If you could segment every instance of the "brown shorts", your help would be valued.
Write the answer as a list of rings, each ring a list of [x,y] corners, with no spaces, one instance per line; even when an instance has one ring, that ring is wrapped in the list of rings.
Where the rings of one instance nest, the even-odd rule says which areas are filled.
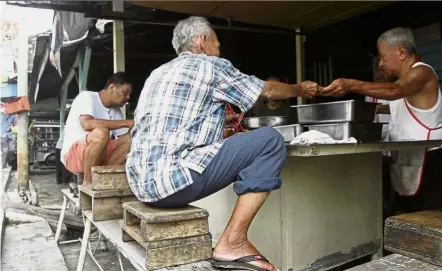
[[[70,149],[64,156],[65,166],[70,172],[75,173],[84,173],[84,154],[87,147],[86,137],[81,140],[76,142],[72,145]],[[106,147],[104,161],[103,161],[105,165],[109,160],[111,155],[115,150],[117,146],[117,140],[109,140]]]

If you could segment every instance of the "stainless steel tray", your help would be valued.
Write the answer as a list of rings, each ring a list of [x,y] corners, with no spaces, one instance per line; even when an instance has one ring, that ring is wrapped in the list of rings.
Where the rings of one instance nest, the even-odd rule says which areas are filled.
[[[291,117],[283,116],[268,116],[266,117],[258,117],[244,118],[243,121],[244,128],[249,129],[255,129],[265,127],[272,127],[286,125],[296,123]]]
[[[374,122],[377,103],[371,103],[360,101],[350,100],[348,101],[344,101],[325,103],[306,105],[300,105],[292,106],[292,108],[296,108],[298,117],[299,123],[304,124],[330,123],[345,122]]]
[[[381,141],[382,137],[382,128],[383,124],[379,123],[358,123],[346,122],[344,123],[325,124],[311,125],[307,125],[308,130],[316,130],[323,133],[330,135],[333,139],[338,140],[349,139],[347,138],[353,137],[359,142],[366,142]]]
[[[303,128],[301,125],[297,124],[295,124],[291,125],[280,126],[272,127],[277,130],[284,138],[285,142],[289,142],[291,141],[297,136],[303,132]]]

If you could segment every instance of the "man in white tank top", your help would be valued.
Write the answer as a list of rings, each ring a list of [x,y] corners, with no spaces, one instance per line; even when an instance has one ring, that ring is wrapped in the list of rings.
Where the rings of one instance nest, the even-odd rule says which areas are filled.
[[[421,62],[415,53],[416,47],[412,30],[403,28],[394,28],[382,34],[378,40],[378,47],[380,59],[380,68],[389,77],[396,77],[394,82],[364,82],[352,79],[338,79],[322,90],[322,95],[341,96],[350,92],[390,101],[389,106],[381,106],[383,113],[390,112],[391,116],[388,132],[389,141],[400,141],[423,140],[442,139],[442,116],[442,111],[440,91],[437,75],[431,66]],[[426,160],[426,150],[404,151],[392,153],[393,163],[390,169],[391,178],[394,189],[402,196],[414,196],[418,194],[421,188]]]

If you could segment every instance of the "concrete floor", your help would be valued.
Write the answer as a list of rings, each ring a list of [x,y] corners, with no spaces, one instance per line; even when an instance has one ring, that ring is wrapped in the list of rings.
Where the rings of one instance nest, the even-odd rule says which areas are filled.
[[[56,184],[55,174],[31,174],[30,179],[38,195],[38,205],[42,207],[46,207],[53,209],[61,208],[63,200],[61,189],[68,188],[68,184]],[[121,269],[118,260],[117,250],[108,242],[106,250],[101,250],[99,245],[95,253],[96,258],[104,270],[113,271],[120,271]],[[60,245],[59,248],[64,258],[66,264],[69,270],[76,270],[77,263],[80,249],[80,244],[78,241],[77,243],[65,244]],[[61,241],[78,239],[84,233],[77,231],[68,231],[64,227],[62,231]],[[93,271],[100,270],[89,256],[86,256],[84,270]],[[8,191],[8,195],[13,195],[17,190],[17,185],[14,172],[10,175],[12,179]],[[123,266],[125,271],[131,271],[136,270],[131,264],[122,257]],[[50,225],[55,235],[55,229],[56,225],[50,223]],[[91,243],[93,249],[95,246],[95,242]]]

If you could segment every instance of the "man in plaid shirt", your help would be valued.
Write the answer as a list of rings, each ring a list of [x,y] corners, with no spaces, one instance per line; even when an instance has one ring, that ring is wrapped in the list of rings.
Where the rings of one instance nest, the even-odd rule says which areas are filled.
[[[236,106],[244,112],[249,111],[260,96],[272,100],[287,99],[293,97],[312,97],[320,91],[317,83],[309,82],[293,85],[270,81],[266,82],[240,72],[228,61],[219,57],[219,43],[216,35],[206,19],[199,17],[191,17],[178,23],[174,30],[172,44],[179,56],[153,71],[146,81],[135,112],[135,125],[132,131],[132,144],[126,165],[128,179],[131,187],[138,199],[155,207],[170,208],[183,206],[208,196],[226,187],[234,181],[234,190],[239,197],[231,218],[213,253],[213,266],[218,267],[247,267],[251,270],[275,270],[274,266],[267,261],[247,239],[247,231],[254,217],[272,190],[280,188],[281,184],[280,173],[286,157],[286,147],[282,136],[274,128],[262,128],[250,132],[238,134],[224,140],[223,135],[226,120],[225,111],[226,102]]]

